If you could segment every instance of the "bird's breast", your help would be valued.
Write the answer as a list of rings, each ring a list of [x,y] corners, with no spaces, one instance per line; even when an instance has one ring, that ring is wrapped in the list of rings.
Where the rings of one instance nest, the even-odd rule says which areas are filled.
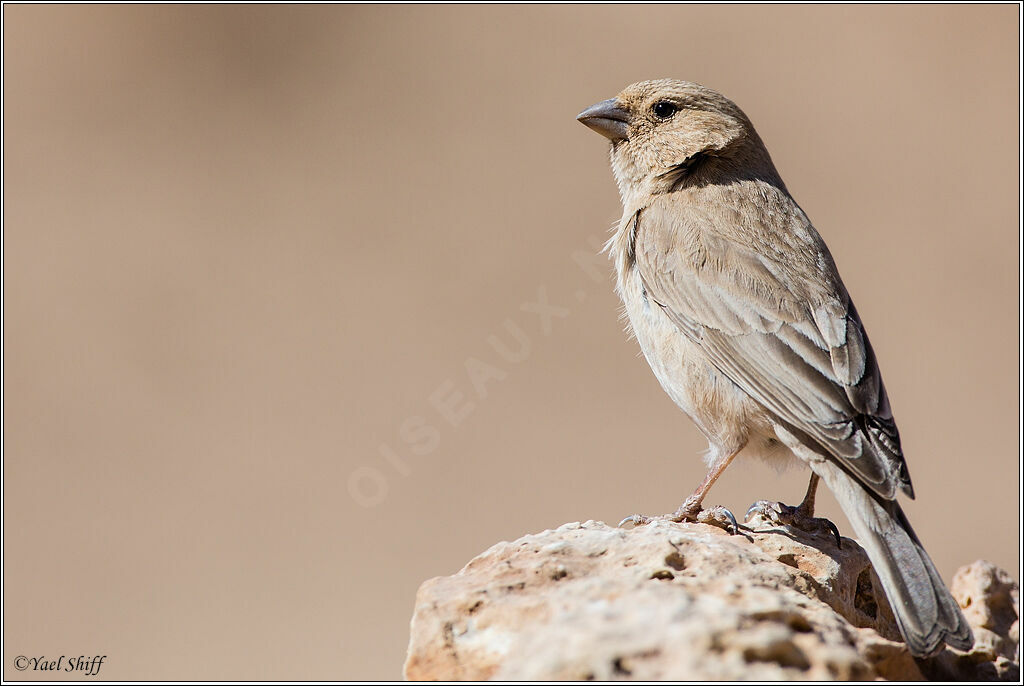
[[[700,408],[699,397],[705,395],[714,370],[709,366],[701,349],[679,330],[660,306],[649,297],[645,290],[637,267],[633,263],[620,278],[620,292],[631,328],[649,365],[663,388],[676,404],[697,421]]]

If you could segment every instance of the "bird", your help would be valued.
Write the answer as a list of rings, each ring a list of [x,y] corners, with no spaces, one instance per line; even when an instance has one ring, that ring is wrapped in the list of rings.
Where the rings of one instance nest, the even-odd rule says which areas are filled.
[[[794,507],[770,501],[757,501],[750,510],[771,521],[812,531],[829,530],[840,540],[833,524],[813,516],[818,481],[823,481],[836,498],[877,573],[910,653],[919,659],[934,656],[946,645],[968,651],[974,643],[971,629],[896,499],[900,492],[913,500],[914,491],[878,363],[862,322],[822,237],[787,189],[753,123],[735,103],[713,89],[688,81],[664,79],[638,82],[579,113],[578,121],[610,140],[611,166],[624,211],[605,247],[615,267],[615,289],[623,303],[628,325],[664,391],[691,418],[708,442],[706,478],[675,513],[653,517],[638,514],[623,520],[639,526],[654,520],[728,522],[736,533],[735,517],[723,507],[703,508],[703,501],[711,486],[740,453],[778,463],[805,464],[811,473],[803,503]]]

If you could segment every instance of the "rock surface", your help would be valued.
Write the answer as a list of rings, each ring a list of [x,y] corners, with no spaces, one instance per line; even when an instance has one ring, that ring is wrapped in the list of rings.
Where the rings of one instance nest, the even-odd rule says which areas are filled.
[[[714,526],[657,522],[628,531],[597,522],[573,523],[491,547],[455,575],[425,581],[417,595],[405,671],[409,680],[667,679],[682,680],[855,679],[1018,679],[1019,591],[1007,573],[982,560],[957,572],[952,590],[973,627],[978,641],[968,654],[948,649],[929,661],[914,661],[900,640],[892,613],[864,551],[852,539],[843,538],[841,550],[835,541],[754,521],[733,537]]]

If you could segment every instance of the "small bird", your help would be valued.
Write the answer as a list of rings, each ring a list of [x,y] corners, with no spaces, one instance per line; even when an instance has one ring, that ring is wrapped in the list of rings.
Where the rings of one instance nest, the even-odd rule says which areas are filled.
[[[971,630],[897,502],[897,492],[915,496],[878,364],[863,325],[825,243],[787,189],[749,118],[731,101],[715,91],[694,83],[669,79],[639,82],[578,114],[577,120],[611,140],[611,164],[624,212],[607,247],[616,269],[616,285],[632,330],[665,392],[688,414],[709,442],[707,477],[674,514],[657,517],[638,515],[625,519],[639,526],[655,519],[736,523],[725,508],[702,509],[703,499],[715,481],[740,452],[775,461],[799,460],[810,468],[811,477],[803,503],[796,507],[761,500],[750,508],[770,521],[814,531],[835,530],[831,524],[814,517],[814,499],[819,478],[833,491],[878,574],[910,652],[919,658],[934,655],[946,644],[966,651],[974,644]]]

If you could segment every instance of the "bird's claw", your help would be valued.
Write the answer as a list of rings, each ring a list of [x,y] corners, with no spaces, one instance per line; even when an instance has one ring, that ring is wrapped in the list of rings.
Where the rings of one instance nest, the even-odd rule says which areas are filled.
[[[635,514],[625,518],[618,524],[619,529],[630,523],[634,527],[642,526],[654,521],[664,521],[679,522],[688,521],[712,525],[729,530],[732,535],[738,533],[738,524],[734,515],[726,507],[716,506],[709,509],[701,509],[694,513],[687,508],[681,508],[676,513],[652,517],[647,515]]]
[[[836,541],[837,548],[841,548],[841,536],[835,524],[829,520],[825,518],[818,518],[834,537]]]
[[[778,502],[762,500],[759,500],[750,505],[744,517],[745,522],[750,522],[753,515],[757,515],[764,520],[773,523],[787,523],[789,519],[790,511],[796,509]]]
[[[777,502],[761,500],[752,504],[746,513],[744,520],[749,523],[753,514],[765,521],[774,524],[793,527],[812,534],[821,534],[826,531],[832,535],[836,542],[837,548],[841,548],[841,536],[836,526],[828,519],[815,517],[807,514],[798,507],[793,507]]]
[[[632,524],[633,527],[641,526],[650,522],[652,520],[648,516],[637,514],[633,514],[623,519],[617,526],[620,528],[624,527],[627,523]]]
[[[736,519],[732,512],[723,506],[716,506],[706,510],[701,510],[697,516],[697,521],[701,523],[710,524],[724,528],[729,528],[724,525],[728,524],[731,529],[731,534],[735,536],[738,532],[738,524]]]

